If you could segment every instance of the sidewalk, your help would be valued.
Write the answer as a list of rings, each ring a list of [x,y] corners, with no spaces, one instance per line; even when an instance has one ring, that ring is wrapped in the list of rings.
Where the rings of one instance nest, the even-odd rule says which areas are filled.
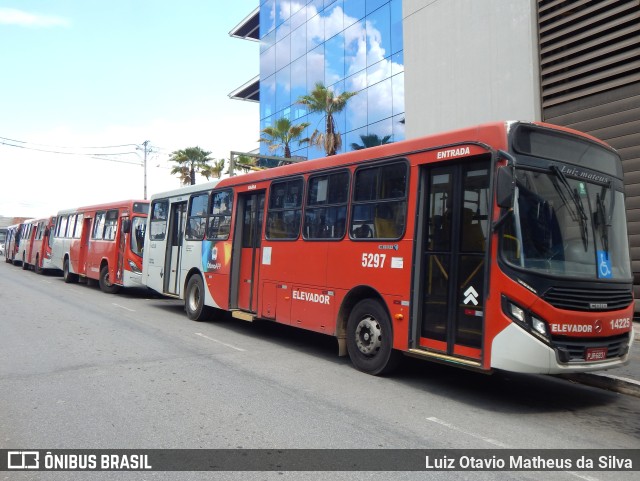
[[[585,373],[565,375],[560,377],[576,382],[633,396],[640,397],[640,322],[634,322],[635,339],[631,351],[631,356],[630,361],[626,366],[596,373]]]

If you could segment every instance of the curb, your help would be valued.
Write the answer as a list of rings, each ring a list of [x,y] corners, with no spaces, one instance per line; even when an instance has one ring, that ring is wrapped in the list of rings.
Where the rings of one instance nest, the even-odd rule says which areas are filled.
[[[636,397],[640,397],[640,381],[625,377],[611,374],[597,373],[575,373],[573,374],[565,374],[557,376],[568,381],[578,383]],[[636,321],[634,327],[635,334],[634,339],[635,343],[634,350],[640,349],[640,323]]]
[[[640,382],[629,378],[607,374],[578,373],[574,374],[559,375],[559,377],[566,380],[590,386],[637,397],[640,397]]]

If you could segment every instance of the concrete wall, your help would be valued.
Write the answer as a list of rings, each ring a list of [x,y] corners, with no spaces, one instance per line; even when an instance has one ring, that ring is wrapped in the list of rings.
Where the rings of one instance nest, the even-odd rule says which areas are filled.
[[[541,120],[536,9],[535,0],[403,0],[406,114],[406,137],[411,138],[427,134],[498,120]]]

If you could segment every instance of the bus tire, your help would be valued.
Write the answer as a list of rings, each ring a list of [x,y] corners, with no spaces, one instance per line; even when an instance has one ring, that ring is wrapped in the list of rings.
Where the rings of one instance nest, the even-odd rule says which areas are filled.
[[[108,265],[104,265],[100,270],[99,281],[99,286],[102,291],[109,294],[114,294],[118,292],[120,287],[118,285],[111,283],[109,274],[109,270]]]
[[[205,296],[204,283],[200,275],[196,274],[190,278],[187,284],[185,299],[185,308],[188,318],[191,320],[200,322],[206,320],[209,316],[212,309],[205,305]]]
[[[347,348],[350,359],[357,369],[366,373],[374,375],[385,374],[390,372],[397,367],[401,359],[401,354],[393,348],[393,335],[392,326],[388,314],[379,301],[372,299],[365,299],[356,304],[350,314],[347,324]]]
[[[70,272],[69,259],[67,258],[66,257],[63,263],[63,279],[65,283],[74,283],[78,281],[78,275]]]

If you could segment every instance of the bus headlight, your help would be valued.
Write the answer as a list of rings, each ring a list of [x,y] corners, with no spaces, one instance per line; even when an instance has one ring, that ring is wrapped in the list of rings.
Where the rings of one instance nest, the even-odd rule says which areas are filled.
[[[546,323],[532,316],[531,321],[532,319],[532,325],[533,329],[543,336],[547,337],[547,334]]]
[[[509,303],[510,307],[511,315],[511,317],[515,318],[521,322],[521,323],[525,323],[526,322],[525,318],[525,314],[524,310],[512,303]]]
[[[505,296],[502,296],[502,302],[503,312],[518,325],[539,338],[546,342],[550,340],[547,327],[547,323],[543,320],[536,316],[530,311],[521,307],[514,303]]]
[[[129,260],[128,263],[130,267],[132,272],[137,274],[141,274],[141,269],[131,260]]]

